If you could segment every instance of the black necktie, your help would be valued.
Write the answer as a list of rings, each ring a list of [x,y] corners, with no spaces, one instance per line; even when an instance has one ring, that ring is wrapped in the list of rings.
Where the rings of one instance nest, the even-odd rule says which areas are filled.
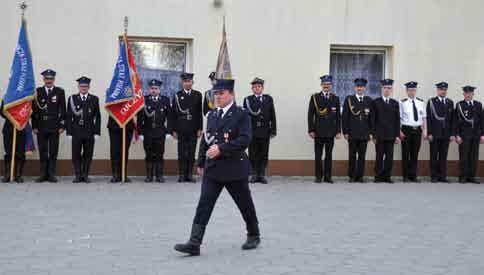
[[[82,97],[82,101],[85,102],[86,100],[86,96],[84,94]]]
[[[218,118],[221,119],[223,115],[224,111],[223,113],[223,109],[219,109],[218,114]]]
[[[416,101],[412,100],[413,108],[413,113],[414,121],[418,121],[418,114],[415,102]]]

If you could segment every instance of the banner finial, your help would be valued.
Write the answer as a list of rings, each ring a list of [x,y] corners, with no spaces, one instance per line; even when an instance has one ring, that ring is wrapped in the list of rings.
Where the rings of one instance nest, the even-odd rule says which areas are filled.
[[[22,1],[19,6],[20,10],[21,8],[21,14],[23,20],[25,14],[25,10],[26,10],[28,6],[26,2],[24,1]]]
[[[127,34],[129,21],[128,16],[125,16],[124,19],[124,30],[125,34]]]

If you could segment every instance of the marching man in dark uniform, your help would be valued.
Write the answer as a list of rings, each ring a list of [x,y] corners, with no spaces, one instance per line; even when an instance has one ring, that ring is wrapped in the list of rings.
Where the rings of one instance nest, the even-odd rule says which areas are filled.
[[[253,171],[253,175],[250,180],[251,183],[259,182],[263,184],[267,184],[265,173],[268,161],[270,139],[276,136],[277,131],[275,109],[273,99],[270,95],[263,94],[264,88],[264,79],[256,78],[251,82],[253,95],[249,96],[244,99],[243,107],[247,110],[251,116],[252,132],[252,139],[249,148],[249,159],[250,159]]]
[[[203,106],[203,115],[206,116],[208,112],[212,110],[216,107],[215,104],[214,95],[211,89],[210,89],[206,91],[204,95]],[[212,86],[214,85],[215,75],[216,74],[215,72],[211,72],[208,78],[210,79]]]
[[[57,182],[56,173],[56,166],[59,144],[59,135],[63,133],[65,129],[65,120],[66,108],[65,93],[63,89],[54,85],[55,81],[56,72],[49,69],[42,72],[44,82],[44,86],[36,88],[35,96],[32,106],[32,117],[31,115],[33,133],[37,135],[40,163],[40,176],[35,182],[42,182],[46,181],[53,182]]]
[[[332,155],[335,136],[337,139],[341,138],[341,125],[340,102],[339,97],[332,93],[332,75],[325,75],[320,77],[322,90],[318,93],[312,95],[309,102],[308,113],[308,133],[310,138],[314,140],[315,164],[315,183],[321,183],[323,178],[323,170],[322,161],[323,149],[325,154],[324,165],[324,182],[333,183],[332,178]]]
[[[436,83],[437,92],[437,96],[432,98],[428,101],[426,109],[427,115],[427,120],[428,138],[430,145],[430,158],[431,178],[431,182],[448,182],[447,177],[447,158],[450,141],[455,141],[453,121],[454,113],[454,104],[452,100],[447,97],[448,83],[444,82]]]
[[[464,183],[468,182],[473,183],[479,183],[475,178],[479,155],[479,144],[484,142],[484,118],[482,105],[480,102],[473,99],[475,87],[469,86],[464,86],[463,91],[464,99],[456,104],[455,115],[455,132],[456,140],[459,145],[459,165],[460,167],[459,182]]]
[[[91,79],[84,76],[77,79],[79,91],[79,93],[68,97],[66,119],[67,135],[72,141],[72,158],[75,176],[73,183],[77,183],[81,182],[90,183],[89,174],[91,164],[93,155],[95,141],[100,135],[101,116],[99,106],[99,101],[98,97],[89,93]]]
[[[382,96],[374,100],[372,109],[373,115],[373,134],[376,152],[375,171],[375,182],[380,182],[393,183],[391,178],[392,172],[393,162],[394,144],[398,144],[400,141],[400,124],[399,103],[391,97],[393,90],[393,85],[394,81],[391,79],[385,79],[381,81],[382,91]]]
[[[342,128],[345,139],[348,140],[349,146],[349,157],[348,174],[350,182],[364,182],[364,173],[365,169],[366,153],[368,141],[372,139],[372,99],[364,94],[367,88],[368,81],[363,78],[356,78],[354,82],[355,95],[347,96],[344,103],[342,117]]]
[[[145,104],[144,109],[139,112],[137,116],[138,120],[140,138],[143,142],[143,146],[145,151],[146,175],[145,182],[152,182],[154,173],[157,182],[164,182],[163,172],[164,168],[164,162],[165,140],[166,134],[171,133],[167,129],[166,124],[171,115],[170,101],[168,97],[160,95],[160,89],[162,82],[153,78],[149,83],[150,89],[150,95],[145,96]]]
[[[0,110],[0,114],[5,120],[4,125],[2,131],[4,138],[4,149],[5,153],[4,160],[5,173],[3,179],[2,177],[2,182],[6,183],[12,181],[19,183],[23,182],[22,176],[25,159],[25,154],[26,132],[25,128],[21,130],[17,130],[16,137],[16,142],[14,170],[14,179],[10,179],[11,165],[12,156],[13,138],[13,134],[14,126],[6,116],[3,112],[4,110],[4,103],[2,99]]]
[[[418,156],[421,144],[422,138],[427,139],[427,134],[426,119],[427,115],[424,101],[416,96],[418,83],[413,81],[405,83],[407,95],[407,98],[402,99],[400,103],[401,129],[400,137],[402,146],[402,164],[403,182],[419,182],[417,176]]]
[[[193,167],[195,160],[195,155],[197,140],[202,134],[203,123],[202,106],[202,94],[198,91],[192,90],[193,82],[193,74],[189,73],[183,73],[181,76],[183,89],[175,94],[173,106],[174,112],[172,136],[178,140],[178,154],[179,176],[178,182],[196,182],[192,175]]]
[[[234,101],[234,80],[218,80],[214,88],[218,108],[209,113],[206,132],[202,139],[199,152],[198,171],[203,177],[201,193],[192,227],[191,234],[188,242],[183,244],[176,244],[175,250],[192,255],[199,255],[204,233],[217,199],[224,187],[226,188],[237,205],[246,224],[247,234],[247,241],[242,245],[242,249],[254,249],[260,244],[260,235],[256,210],[251,195],[248,182],[250,164],[245,151],[249,145],[251,138],[251,123],[249,115],[245,110],[237,106]]]
[[[110,154],[112,173],[112,177],[110,180],[111,183],[117,183],[122,181],[122,158],[123,130],[115,120],[110,116],[109,117],[107,127],[109,132],[110,144]],[[128,172],[127,171],[129,156],[129,150],[131,143],[133,135],[134,129],[134,123],[132,118],[125,126],[126,130],[125,157],[125,182],[132,182],[127,176]]]

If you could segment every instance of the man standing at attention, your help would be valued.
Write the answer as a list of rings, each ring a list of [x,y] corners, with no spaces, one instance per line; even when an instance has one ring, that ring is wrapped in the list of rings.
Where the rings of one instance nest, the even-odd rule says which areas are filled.
[[[347,96],[344,103],[342,117],[342,128],[345,139],[348,140],[349,148],[349,155],[348,174],[350,182],[357,182],[364,183],[364,175],[365,169],[366,153],[368,141],[372,139],[372,101],[371,97],[364,95],[367,88],[368,81],[363,78],[358,78],[354,80],[354,85],[355,95]]]
[[[447,157],[450,142],[455,141],[453,120],[454,114],[454,104],[452,100],[447,97],[448,83],[444,82],[436,83],[437,92],[437,96],[432,98],[428,101],[426,109],[427,115],[428,138],[430,145],[430,158],[431,182],[448,182],[447,177]]]
[[[178,142],[178,161],[179,177],[178,182],[195,182],[192,173],[195,160],[195,155],[197,140],[202,134],[203,123],[202,106],[202,94],[198,91],[192,89],[193,85],[193,73],[183,73],[181,77],[183,89],[175,94],[173,106],[173,127],[168,127],[173,129],[172,135]]]
[[[273,99],[269,94],[263,94],[264,88],[264,80],[256,77],[251,83],[253,95],[246,97],[243,104],[244,108],[248,111],[251,116],[252,132],[252,139],[249,148],[249,158],[251,162],[253,171],[253,175],[250,180],[251,183],[259,182],[263,184],[267,184],[267,181],[265,177],[266,168],[268,163],[268,159],[270,139],[276,136],[277,131],[275,109]]]
[[[424,101],[416,96],[418,83],[414,81],[412,81],[405,84],[406,87],[407,97],[400,101],[401,129],[400,138],[402,141],[402,164],[403,182],[420,182],[417,178],[418,156],[421,144],[422,136],[425,140],[427,136],[426,119],[427,115]]]
[[[309,102],[308,113],[308,133],[310,138],[314,140],[315,166],[315,183],[321,183],[324,175],[324,181],[328,183],[333,183],[332,178],[332,156],[335,136],[337,139],[341,138],[341,125],[340,104],[339,97],[332,93],[332,75],[325,75],[320,77],[321,83],[321,91],[312,95]],[[322,161],[323,149],[325,154],[324,163],[324,170],[323,168]]]
[[[376,151],[375,172],[375,181],[376,183],[380,182],[393,183],[391,177],[392,173],[393,161],[394,144],[398,144],[400,141],[399,137],[400,133],[400,125],[399,102],[391,98],[393,90],[393,79],[385,79],[381,81],[382,91],[382,96],[373,101],[373,133]]]

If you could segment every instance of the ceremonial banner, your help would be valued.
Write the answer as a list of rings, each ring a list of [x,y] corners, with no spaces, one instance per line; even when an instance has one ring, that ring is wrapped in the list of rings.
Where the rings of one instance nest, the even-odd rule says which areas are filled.
[[[225,23],[225,19],[224,17],[223,28],[222,37],[222,41],[220,47],[219,52],[216,69],[216,79],[232,79],[231,65],[230,63],[228,49],[227,41],[227,37]]]
[[[136,114],[144,105],[144,98],[137,74],[134,59],[128,43],[127,36],[123,34],[123,38],[120,44],[120,49],[113,76],[110,86],[106,93],[105,107],[110,116],[117,122],[120,127],[124,127]]]
[[[18,41],[10,73],[10,77],[8,87],[5,95],[3,99],[4,103],[4,107],[3,112],[9,121],[14,125],[16,129],[20,130],[24,129],[30,117],[32,110],[32,102],[34,94],[35,86],[32,58],[28,41],[26,27],[26,23],[24,19],[22,19],[21,27]]]

